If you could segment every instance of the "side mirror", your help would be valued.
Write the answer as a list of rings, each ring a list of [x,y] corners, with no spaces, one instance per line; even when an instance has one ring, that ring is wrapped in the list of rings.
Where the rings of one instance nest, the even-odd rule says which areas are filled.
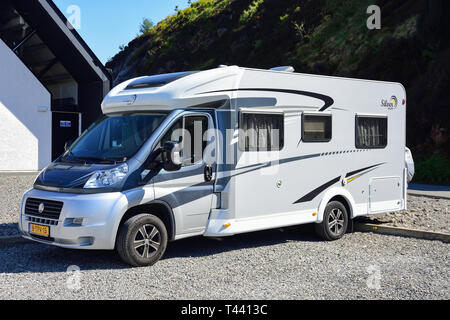
[[[182,166],[182,151],[180,143],[169,141],[170,142],[165,142],[164,146],[162,148],[161,157],[164,170],[169,171],[178,171]]]
[[[73,140],[68,140],[67,142],[66,140],[64,147],[64,151],[67,151],[73,143]]]

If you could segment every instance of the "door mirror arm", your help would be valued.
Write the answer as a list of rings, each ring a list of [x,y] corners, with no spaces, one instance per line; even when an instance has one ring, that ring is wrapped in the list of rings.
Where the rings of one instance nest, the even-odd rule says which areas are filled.
[[[151,170],[156,170],[158,171],[163,168],[163,163],[161,159],[161,155],[163,151],[163,148],[159,148],[152,152],[151,154],[149,158],[150,159],[147,159],[146,169]]]
[[[67,151],[73,143],[73,140],[68,140],[67,142],[66,140],[64,147],[64,151]]]
[[[178,171],[182,166],[182,154],[181,145],[176,142],[169,141],[164,144],[164,146],[156,150],[153,159],[149,164],[148,169],[153,170],[158,170],[162,168],[166,171]]]

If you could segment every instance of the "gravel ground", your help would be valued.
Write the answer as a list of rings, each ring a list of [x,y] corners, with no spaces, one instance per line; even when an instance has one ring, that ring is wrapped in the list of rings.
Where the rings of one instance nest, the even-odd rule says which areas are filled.
[[[0,244],[0,299],[441,299],[448,300],[450,296],[450,245],[440,242],[365,233],[353,233],[336,242],[324,242],[317,239],[312,230],[312,226],[295,227],[240,235],[218,241],[201,237],[182,240],[170,244],[163,260],[149,268],[130,268],[122,263],[114,252],[104,251],[73,251],[31,242],[20,243],[13,246]],[[434,199],[410,196],[408,200],[409,210],[404,213],[386,214],[375,218],[388,224],[449,233],[449,216],[450,200]],[[33,183],[36,174],[28,175],[0,175],[0,236],[17,234],[16,226],[21,196]],[[74,265],[80,268],[80,272],[68,273],[67,268]],[[78,288],[76,279],[80,279]]]
[[[254,233],[227,238],[220,241],[200,237],[182,240],[170,244],[164,258],[152,267],[140,268],[130,268],[122,263],[114,252],[100,251],[73,251],[35,243],[28,243],[0,249],[0,299],[240,299],[450,299],[450,245],[440,242],[364,233],[353,233],[336,242],[319,241],[309,226],[302,226]],[[68,273],[67,268],[72,265],[78,266],[81,271]]]
[[[369,217],[367,222],[378,223],[390,226],[416,229],[421,230],[438,232],[450,234],[450,199],[435,199],[427,197],[412,196],[408,196],[408,210],[406,211],[383,214]]]

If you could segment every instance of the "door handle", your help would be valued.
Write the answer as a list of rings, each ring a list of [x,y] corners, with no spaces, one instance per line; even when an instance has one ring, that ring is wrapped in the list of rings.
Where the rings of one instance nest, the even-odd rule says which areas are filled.
[[[212,166],[208,165],[205,166],[204,174],[204,178],[206,182],[208,182],[212,180],[213,173],[213,169]]]

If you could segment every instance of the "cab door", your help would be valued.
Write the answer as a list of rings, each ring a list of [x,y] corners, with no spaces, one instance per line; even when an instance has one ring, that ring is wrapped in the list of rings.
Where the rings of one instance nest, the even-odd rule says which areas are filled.
[[[164,134],[160,141],[161,146],[167,141],[174,141],[182,144],[182,168],[175,172],[168,172],[163,169],[155,176],[154,181],[155,199],[164,201],[170,205],[175,215],[177,235],[195,233],[201,233],[205,228],[212,206],[215,177],[214,167],[216,163],[211,163],[211,157],[207,159],[205,155],[206,147],[215,141],[211,134],[214,124],[213,115],[208,112],[197,111],[183,113]]]

